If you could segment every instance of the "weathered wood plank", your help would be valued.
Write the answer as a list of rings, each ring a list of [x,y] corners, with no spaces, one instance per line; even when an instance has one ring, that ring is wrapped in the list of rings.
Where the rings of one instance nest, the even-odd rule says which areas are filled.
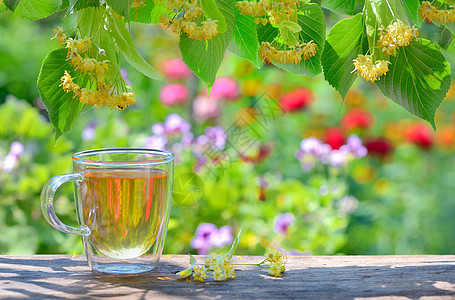
[[[63,299],[97,298],[101,299],[179,299],[186,298],[199,299],[226,298],[249,299],[268,298],[291,299],[449,299],[455,299],[455,256],[339,256],[321,257],[309,256],[289,258],[286,272],[282,278],[275,278],[268,275],[267,271],[254,266],[238,266],[236,279],[223,282],[210,281],[202,283],[188,282],[177,279],[175,272],[188,266],[188,256],[182,255],[164,256],[156,270],[150,273],[132,276],[116,276],[90,272],[84,256],[75,257],[60,255],[37,255],[33,256],[0,256],[0,298]],[[256,263],[261,261],[261,257],[234,257],[235,263]],[[197,256],[198,261],[202,263],[203,257]]]

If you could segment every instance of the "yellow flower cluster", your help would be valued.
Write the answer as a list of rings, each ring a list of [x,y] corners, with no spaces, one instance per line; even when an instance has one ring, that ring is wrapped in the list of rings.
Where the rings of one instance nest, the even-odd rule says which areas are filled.
[[[227,279],[236,277],[235,267],[230,261],[231,258],[230,255],[226,253],[227,254],[222,254],[214,255],[207,257],[205,261],[205,265],[208,269],[213,270],[214,280],[217,281],[224,281]]]
[[[385,29],[382,26],[379,30],[379,35],[380,37],[377,43],[378,47],[382,48],[382,51],[389,55],[394,55],[396,49],[400,47],[408,46],[411,41],[418,36],[418,29],[404,24],[400,21],[396,21]]]
[[[63,32],[63,28],[59,26],[53,30],[53,33],[56,35],[50,39],[57,39],[57,40],[60,46],[61,45],[66,42],[67,38],[66,34],[64,33]],[[1,3],[0,5],[1,7]]]
[[[194,281],[198,281],[203,282],[205,278],[209,277],[208,276],[206,273],[207,270],[205,266],[195,266],[193,269],[193,275],[192,273],[193,279]]]
[[[95,105],[99,106],[108,107],[113,110],[121,110],[137,102],[134,93],[129,93],[115,94],[111,91],[108,91],[107,86],[102,87],[102,83],[98,85],[98,90],[93,90],[84,88],[80,88],[78,84],[74,83],[71,75],[66,71],[61,78],[61,82],[60,86],[62,86],[64,91],[68,93],[72,92],[78,98],[81,103],[88,105]]]
[[[430,2],[428,1],[423,1],[419,10],[419,16],[426,22],[431,23],[429,22],[448,23],[454,23],[455,21],[455,9],[444,10],[440,10],[437,6],[432,6]]]
[[[259,54],[260,58],[270,63],[293,64],[299,64],[302,60],[306,60],[312,57],[316,54],[318,50],[318,46],[312,41],[306,43],[299,43],[295,46],[291,46],[289,50],[279,50],[268,42],[262,42],[259,50]]]
[[[166,0],[164,3],[167,9],[171,10],[174,16],[172,17],[168,14],[162,14],[160,17],[160,22],[165,25],[170,27],[175,34],[186,33],[189,38],[197,40],[208,39],[212,38],[218,35],[218,20],[207,19],[199,23],[202,25],[198,25],[198,19],[203,15],[203,11],[199,1],[194,1],[194,3],[178,0]]]
[[[287,257],[282,252],[278,250],[273,247],[269,247],[266,251],[265,256],[267,261],[271,263],[270,267],[269,272],[272,276],[277,277],[281,276],[283,272],[284,274],[285,268],[286,259]]]
[[[389,70],[388,66],[390,63],[389,61],[379,60],[374,64],[372,60],[371,55],[365,55],[359,54],[356,59],[353,60],[355,68],[352,72],[356,72],[356,74],[360,75],[367,81],[375,82],[377,80]]]
[[[258,2],[254,1],[241,1],[236,3],[237,8],[241,13],[245,15],[249,15],[256,18],[255,21],[257,24],[261,23],[264,25],[268,22],[273,25],[277,25],[284,21],[294,21],[297,19],[297,15],[298,5],[300,4],[300,0],[259,0]]]
[[[77,99],[82,103],[88,105],[93,105],[107,107],[113,110],[122,110],[136,102],[135,94],[130,92],[116,93],[111,84],[107,83],[105,74],[109,71],[109,65],[107,60],[99,61],[93,58],[89,57],[89,51],[92,46],[91,38],[79,39],[75,40],[71,38],[67,39],[65,34],[62,32],[63,28],[59,27],[54,29],[55,37],[60,43],[65,43],[68,50],[67,56],[67,60],[70,60],[73,67],[80,75],[87,75],[92,85],[95,89],[82,88],[74,82],[72,77],[69,72],[65,70],[64,74],[61,78],[61,85],[64,91],[68,93],[72,92]]]

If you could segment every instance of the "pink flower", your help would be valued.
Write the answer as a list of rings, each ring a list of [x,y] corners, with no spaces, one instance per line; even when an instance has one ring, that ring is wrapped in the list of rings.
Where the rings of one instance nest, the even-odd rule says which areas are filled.
[[[213,99],[209,99],[205,97],[198,97],[194,100],[193,107],[193,115],[195,119],[198,123],[202,123],[210,119],[212,119],[216,117],[221,113],[221,109],[220,105],[219,100]]]
[[[164,105],[168,106],[172,106],[185,103],[185,102],[189,97],[189,93],[188,89],[185,84],[178,83],[174,83],[170,84],[164,85],[160,92],[160,100]]]
[[[181,58],[173,58],[171,59],[165,60],[162,66],[164,75],[170,79],[173,80],[186,79],[190,74],[191,76],[192,72],[186,65]]]
[[[239,86],[237,82],[233,79],[229,77],[219,77],[221,78],[217,78],[210,91],[209,99],[221,99],[234,100],[239,97],[240,93]]]

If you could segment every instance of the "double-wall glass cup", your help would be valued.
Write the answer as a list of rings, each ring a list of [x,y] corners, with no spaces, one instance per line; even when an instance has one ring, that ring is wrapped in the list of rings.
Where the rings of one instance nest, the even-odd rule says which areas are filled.
[[[88,263],[93,270],[117,274],[132,274],[146,272],[155,268],[161,256],[166,235],[171,205],[174,162],[174,154],[165,151],[146,149],[103,149],[79,152],[73,155],[73,173],[55,176],[48,181],[41,193],[41,206],[43,214],[49,224],[62,232],[81,235]],[[73,181],[75,185],[75,203],[79,227],[75,228],[62,223],[55,214],[53,200],[56,190],[66,181]]]

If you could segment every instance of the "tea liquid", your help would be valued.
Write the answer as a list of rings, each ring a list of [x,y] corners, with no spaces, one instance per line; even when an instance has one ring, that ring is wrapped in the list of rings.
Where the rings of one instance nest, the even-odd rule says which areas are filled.
[[[80,198],[84,223],[93,231],[88,238],[92,244],[100,253],[112,258],[127,259],[139,257],[152,247],[155,242],[161,226],[164,221],[165,205],[168,191],[169,177],[165,171],[154,169],[93,169],[84,171],[84,179],[80,186]]]

